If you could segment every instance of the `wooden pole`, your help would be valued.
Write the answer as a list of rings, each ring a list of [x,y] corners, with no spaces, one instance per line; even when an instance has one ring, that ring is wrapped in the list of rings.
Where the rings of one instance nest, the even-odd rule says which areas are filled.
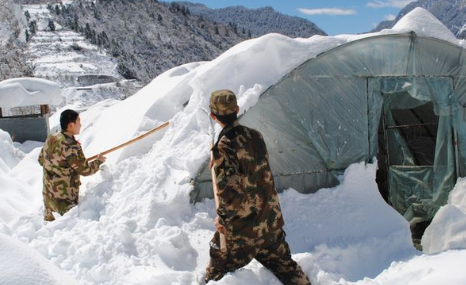
[[[42,105],[40,105],[41,115],[42,116],[44,116],[50,112],[49,106],[46,104]]]
[[[212,181],[213,190],[215,205],[216,210],[218,210],[219,206],[219,201],[218,192],[217,181],[215,173],[213,164],[214,158],[213,152],[214,140],[214,123],[207,110],[203,109],[200,110],[204,110],[209,117],[209,120],[211,125],[210,129],[211,133],[211,143],[210,147],[211,151],[210,156],[211,154],[211,163],[210,165]],[[227,247],[226,238],[224,234],[220,232],[219,233],[220,251],[225,252],[227,251]]]
[[[213,186],[214,197],[216,209],[217,210],[219,206],[219,203],[218,190],[216,177],[213,165],[211,167],[212,184]],[[219,232],[220,242],[220,249],[222,252],[226,252],[227,250],[226,238],[224,234]],[[213,162],[214,157],[213,156],[213,151],[211,151],[211,161]]]
[[[149,135],[158,131],[159,130],[164,128],[169,125],[169,122],[165,122],[165,123],[141,135],[122,144],[107,150],[101,153],[103,155],[105,155],[112,152],[129,145],[144,138]],[[87,159],[90,161],[95,160],[98,156],[99,155],[95,155]]]

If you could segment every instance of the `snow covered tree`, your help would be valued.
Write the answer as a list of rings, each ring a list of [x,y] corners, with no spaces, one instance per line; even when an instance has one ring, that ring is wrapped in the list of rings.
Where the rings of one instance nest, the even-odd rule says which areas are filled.
[[[32,35],[36,33],[37,29],[37,23],[34,19],[33,21],[29,22],[29,30],[31,34]]]
[[[26,10],[24,14],[26,18],[26,19],[28,23],[31,17],[30,14],[28,10]]]
[[[27,66],[25,58],[23,55],[21,44],[26,40],[26,34],[23,33],[27,26],[26,17],[18,4],[15,4],[13,0],[1,0],[0,3],[0,81],[6,79],[15,77],[28,76],[32,76],[32,69]]]
[[[17,39],[21,34],[26,23],[26,18],[22,12],[20,5],[16,4],[11,0],[2,0],[0,3],[0,45],[3,45],[10,41]]]
[[[55,31],[55,25],[53,21],[54,20],[49,19],[48,24],[48,28],[49,26],[50,31]]]

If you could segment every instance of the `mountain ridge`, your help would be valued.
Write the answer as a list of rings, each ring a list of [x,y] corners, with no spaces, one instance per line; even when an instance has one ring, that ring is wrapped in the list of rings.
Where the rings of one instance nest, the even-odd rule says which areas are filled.
[[[291,37],[309,37],[313,35],[328,35],[311,21],[299,17],[286,15],[276,11],[272,7],[268,6],[252,9],[242,6],[231,6],[223,8],[215,9],[210,8],[203,4],[188,2],[190,1],[179,1],[178,3],[190,9],[191,13],[205,17],[220,23],[228,24],[233,23],[239,29],[250,31],[252,36],[260,36],[272,32],[279,33]]]

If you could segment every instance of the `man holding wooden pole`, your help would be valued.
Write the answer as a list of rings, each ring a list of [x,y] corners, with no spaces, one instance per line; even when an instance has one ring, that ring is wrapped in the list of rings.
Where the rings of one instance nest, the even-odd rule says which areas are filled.
[[[102,155],[98,155],[94,161],[90,162],[85,158],[81,145],[74,136],[80,133],[81,125],[79,114],[73,110],[66,110],[61,113],[60,118],[61,132],[52,134],[48,137],[40,153],[38,161],[43,168],[43,195],[45,211],[44,221],[54,221],[53,211],[62,215],[78,204],[80,180],[80,175],[91,175],[97,172],[101,164],[105,162],[106,158]]]
[[[61,113],[60,120],[61,132],[50,135],[47,139],[40,153],[38,160],[44,171],[43,184],[44,182],[43,192],[45,211],[45,221],[54,221],[53,211],[62,215],[78,204],[79,195],[80,175],[86,176],[96,173],[99,169],[100,165],[106,161],[105,155],[120,149],[136,142],[168,126],[169,122],[164,123],[131,140],[86,159],[81,146],[74,136],[80,133],[81,125],[79,114],[73,110],[66,110]]]
[[[216,200],[217,216],[214,222],[217,230],[211,242],[210,255],[210,261],[206,271],[205,282],[212,280],[219,280],[227,273],[245,266],[254,258],[274,273],[283,284],[310,285],[309,280],[300,267],[291,257],[290,249],[285,239],[285,233],[282,228],[284,223],[274,182],[268,161],[268,153],[262,135],[257,131],[240,125],[237,119],[239,109],[235,94],[229,90],[219,90],[212,93],[210,99],[210,117],[222,127],[217,143],[212,147],[212,160],[214,196]]]

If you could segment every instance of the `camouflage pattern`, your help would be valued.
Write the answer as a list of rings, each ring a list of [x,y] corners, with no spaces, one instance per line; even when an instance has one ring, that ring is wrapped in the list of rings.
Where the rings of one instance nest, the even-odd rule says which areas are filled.
[[[247,264],[255,258],[274,273],[285,284],[311,284],[297,263],[292,260],[288,245],[285,240],[282,228],[284,224],[277,193],[268,160],[268,153],[262,135],[257,131],[240,125],[237,120],[225,127],[220,134],[218,142],[213,148],[213,166],[217,181],[219,203],[217,211],[219,222],[225,229],[225,235],[227,242],[227,252],[219,251],[218,231],[211,242],[211,260],[206,272],[206,281],[220,279],[226,273],[237,269]]]
[[[47,139],[39,155],[38,161],[43,168],[43,192],[45,211],[45,220],[53,220],[52,211],[57,212],[63,215],[70,209],[78,204],[80,180],[80,175],[88,176],[97,172],[102,162],[98,159],[92,162],[88,162],[83,153],[80,143],[75,139],[73,135],[67,132],[61,132],[50,135]]]
[[[291,257],[291,253],[288,245],[285,239],[285,234],[283,230],[279,230],[268,234],[256,239],[250,239],[244,238],[231,242],[227,242],[228,251],[224,252],[218,248],[219,240],[219,234],[216,232],[211,242],[210,254],[211,258],[208,266],[206,270],[205,282],[207,283],[211,280],[218,281],[227,273],[245,266],[254,258],[274,274],[284,285],[311,285],[310,281],[304,273],[302,269]]]
[[[237,100],[235,95],[232,91],[228,90],[217,90],[212,93],[210,99],[210,108],[211,112],[217,115],[227,115],[232,114],[236,111],[237,105]]]

